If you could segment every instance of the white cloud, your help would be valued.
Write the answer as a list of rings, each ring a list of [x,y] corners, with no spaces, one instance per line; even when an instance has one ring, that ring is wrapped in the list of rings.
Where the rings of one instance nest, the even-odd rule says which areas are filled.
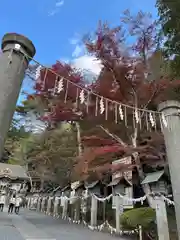
[[[102,68],[101,62],[94,57],[92,56],[84,55],[82,56],[77,58],[73,60],[73,63],[74,67],[79,68],[77,69],[87,70],[93,73],[94,74],[98,75],[100,72]]]
[[[70,39],[69,40],[70,44],[73,45],[79,44],[80,42],[81,37],[80,36],[78,33],[75,33],[73,37]]]
[[[70,59],[65,57],[61,57],[60,60],[60,61],[65,63],[68,64],[70,63]]]
[[[75,47],[75,48],[72,54],[72,57],[79,57],[82,53],[83,55],[84,50],[83,46],[77,44]]]
[[[95,57],[87,55],[85,47],[81,40],[81,36],[77,33],[75,33],[74,37],[69,40],[70,44],[75,47],[72,53],[72,58],[73,56],[72,62],[71,60],[73,66],[78,69],[89,71],[93,74],[97,75],[100,73],[102,66],[100,62]]]
[[[71,45],[75,45],[78,44],[79,40],[80,39],[74,38],[70,39],[69,41]]]
[[[58,13],[61,6],[62,7],[64,4],[64,0],[60,0],[62,1],[58,1],[56,2],[53,10],[49,11],[48,16],[51,17]]]
[[[81,40],[81,38],[79,34],[77,33],[75,33],[74,37],[70,39],[69,40],[70,44],[74,47],[74,49],[72,53],[72,57],[74,58],[75,57],[80,57],[78,56],[84,55],[84,49],[85,51],[84,45]]]
[[[58,11],[59,10],[53,10],[49,12],[48,15],[50,17],[55,15]]]
[[[62,7],[60,6],[64,5],[64,1],[63,0],[61,1],[56,2],[55,6],[58,7]]]

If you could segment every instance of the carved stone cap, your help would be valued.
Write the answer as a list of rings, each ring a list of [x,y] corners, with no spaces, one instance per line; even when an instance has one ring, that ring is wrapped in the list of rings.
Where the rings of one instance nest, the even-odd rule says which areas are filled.
[[[9,44],[19,44],[31,58],[33,58],[36,52],[36,50],[33,43],[29,39],[22,35],[15,33],[9,33],[5,34],[2,40],[2,42],[1,46],[2,50]]]
[[[170,109],[175,109],[180,110],[180,102],[172,100],[168,100],[159,104],[158,109],[159,112],[164,112],[162,111],[172,108]]]

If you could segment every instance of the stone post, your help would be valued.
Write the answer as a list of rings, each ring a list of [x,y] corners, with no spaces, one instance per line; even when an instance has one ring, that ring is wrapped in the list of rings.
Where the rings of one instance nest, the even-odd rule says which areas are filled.
[[[74,219],[77,224],[80,220],[80,216],[81,206],[81,199],[79,198],[77,198],[74,204],[75,208],[74,215]]]
[[[56,197],[55,196],[54,203],[53,216],[56,217],[58,216],[58,211],[59,199],[60,198]]]
[[[143,240],[143,237],[142,234],[143,236],[142,231],[142,226],[139,226],[139,240]]]
[[[97,211],[98,203],[96,198],[92,195],[91,200],[91,226],[95,227],[96,225],[97,227]]]
[[[167,157],[169,166],[170,173],[174,199],[175,205],[176,218],[178,233],[178,239],[180,239],[180,162],[179,164],[180,158],[180,103],[176,101],[167,101],[160,104],[159,105],[159,111],[163,113],[166,119],[167,123],[167,127],[162,125],[162,129],[164,136],[166,148]]]
[[[28,209],[30,209],[31,205],[31,197],[29,197],[28,200]]]
[[[68,205],[68,199],[66,198],[64,199],[63,210],[62,215],[62,219],[67,219],[67,215]]]
[[[47,209],[46,214],[49,215],[52,213],[50,212],[51,210],[52,198],[50,196],[48,199],[47,205]]]
[[[116,211],[115,215],[116,221],[116,233],[120,233],[121,229],[120,228],[120,216],[122,215],[123,211],[123,199],[119,197],[121,196],[117,195],[115,197]]]
[[[3,153],[4,147],[4,142],[11,123],[12,118],[14,113],[16,104],[19,94],[22,83],[25,76],[25,72],[28,66],[30,59],[26,57],[22,52],[26,54],[31,57],[34,57],[35,53],[35,48],[33,44],[30,40],[23,36],[15,33],[9,33],[4,35],[2,42],[1,49],[2,47],[2,52],[0,56],[0,159]]]
[[[41,212],[44,212],[45,214],[45,204],[46,198],[44,197],[42,198],[41,207]]]
[[[156,211],[156,218],[157,228],[158,236],[158,240],[170,240],[169,235],[168,221],[167,216],[166,205],[162,197],[155,197],[155,201]]]
[[[40,206],[41,198],[39,197],[37,201],[37,209],[36,209],[39,213],[40,209]]]

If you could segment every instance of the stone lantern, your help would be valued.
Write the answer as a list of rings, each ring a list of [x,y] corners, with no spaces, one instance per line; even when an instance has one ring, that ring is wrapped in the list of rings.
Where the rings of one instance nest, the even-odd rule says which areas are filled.
[[[170,239],[169,234],[168,222],[167,213],[166,204],[162,196],[163,195],[167,195],[168,193],[168,183],[170,182],[167,175],[165,173],[163,169],[162,171],[158,171],[150,173],[147,173],[145,178],[144,179],[141,184],[148,184],[150,188],[151,192],[155,194],[156,195],[152,197],[151,207],[155,209],[156,213],[156,220],[157,228],[159,239],[164,239],[168,240]]]
[[[69,183],[68,185],[63,188],[62,188],[61,192],[63,192],[63,195],[69,198],[71,193],[71,186]]]
[[[71,185],[72,190],[76,191],[75,192],[75,196],[81,196],[83,191],[85,190],[85,187],[83,182],[78,182],[80,181],[76,182],[76,184],[75,185]]]
[[[158,171],[151,173],[147,173],[145,178],[142,182],[141,184],[143,185],[144,184],[149,184],[150,188],[152,193],[160,193],[164,195],[168,195],[168,181],[169,183],[168,177],[165,173],[163,169],[162,171]]]
[[[80,219],[81,204],[82,200],[81,199],[83,190],[85,189],[84,184],[83,182],[78,181],[71,183],[71,188],[72,190],[71,195],[72,199],[70,200],[71,208],[70,212],[72,217],[73,217],[74,221],[77,221],[77,223]]]
[[[89,190],[88,191],[92,194],[99,195],[100,197],[101,193],[100,195],[101,182],[99,181],[95,181],[90,183],[85,182],[85,188]]]
[[[132,186],[131,182],[127,180],[124,176],[120,176],[122,177],[116,178],[109,184],[107,185],[112,187],[112,191],[113,195],[122,194],[120,195],[125,195],[126,191],[127,186],[128,187],[131,187]]]

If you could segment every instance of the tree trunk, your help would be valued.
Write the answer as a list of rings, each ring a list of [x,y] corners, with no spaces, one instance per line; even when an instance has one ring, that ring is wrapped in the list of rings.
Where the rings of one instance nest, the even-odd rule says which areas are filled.
[[[136,153],[131,154],[133,155],[135,162],[137,165],[137,170],[141,181],[142,180],[143,180],[145,176],[143,171],[139,157],[139,155],[140,154]],[[149,195],[151,192],[149,184],[146,184],[142,185],[142,187],[144,192],[147,196],[147,200],[150,207],[154,207],[153,206],[152,198]],[[137,148],[137,130],[138,132],[137,128],[135,128],[133,137],[132,138],[132,144],[134,148]]]
[[[83,148],[82,148],[81,133],[80,126],[79,122],[76,122],[77,135],[78,149],[78,154],[79,156],[82,155]]]
[[[137,169],[140,179],[143,180],[145,176],[144,175],[143,168],[142,170],[141,164],[140,162],[138,153],[134,153],[131,155],[133,155],[135,162],[137,165]],[[99,127],[108,135],[122,145],[122,146],[127,147],[129,146],[119,137],[114,134],[112,134],[109,130],[105,128],[101,125]],[[146,195],[147,195],[147,199],[150,207],[154,206],[153,205],[151,197],[149,195],[151,192],[150,188],[148,184],[144,184],[146,185],[142,185],[143,190]],[[131,139],[132,143],[132,146],[135,148],[137,148],[137,137],[138,131],[137,126],[134,130],[134,133]]]
[[[42,177],[41,180],[40,190],[42,191],[44,188],[44,177]]]

